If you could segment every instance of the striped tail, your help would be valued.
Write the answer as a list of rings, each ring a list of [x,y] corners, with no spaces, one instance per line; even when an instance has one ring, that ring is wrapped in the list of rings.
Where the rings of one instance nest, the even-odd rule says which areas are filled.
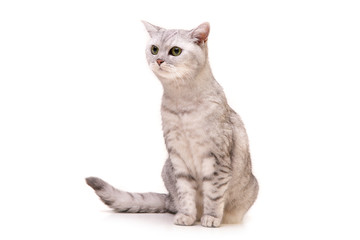
[[[165,194],[153,193],[131,193],[119,190],[115,188],[101,179],[94,177],[86,178],[86,183],[94,189],[96,193],[104,203],[117,212],[128,213],[161,213],[170,212],[166,206],[168,201],[169,195]]]

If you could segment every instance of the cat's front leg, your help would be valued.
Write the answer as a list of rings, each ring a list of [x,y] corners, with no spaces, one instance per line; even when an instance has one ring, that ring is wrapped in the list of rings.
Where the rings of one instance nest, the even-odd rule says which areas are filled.
[[[206,227],[219,227],[221,223],[223,215],[225,200],[225,196],[231,176],[231,167],[229,163],[229,159],[218,159],[215,155],[211,154],[211,155],[203,160],[203,192],[204,210],[203,215],[201,219],[201,224]]]
[[[171,159],[174,168],[174,172],[176,181],[176,190],[179,204],[177,213],[174,219],[174,223],[178,225],[184,225],[188,226],[194,224],[196,220],[196,213],[197,213],[195,200],[196,194],[196,182],[194,177],[192,176],[181,157],[174,154],[172,154]]]

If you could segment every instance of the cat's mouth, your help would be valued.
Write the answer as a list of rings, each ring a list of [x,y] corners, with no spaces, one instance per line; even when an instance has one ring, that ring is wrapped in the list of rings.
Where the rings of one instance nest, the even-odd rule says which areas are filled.
[[[164,63],[159,66],[158,64],[153,64],[152,69],[155,72],[167,73],[171,73],[173,70],[173,66],[167,65],[169,64],[164,64]]]
[[[162,63],[160,66],[156,63],[152,64],[151,64],[150,68],[157,77],[163,80],[165,79],[169,80],[173,80],[177,78],[181,78],[183,77],[181,72],[173,65],[166,63]]]

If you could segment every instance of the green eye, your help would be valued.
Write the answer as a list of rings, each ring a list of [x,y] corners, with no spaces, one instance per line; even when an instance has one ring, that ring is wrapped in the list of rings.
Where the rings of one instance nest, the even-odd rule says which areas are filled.
[[[174,47],[170,49],[169,54],[173,56],[178,56],[182,53],[182,49],[178,47]]]
[[[157,55],[159,51],[159,48],[157,46],[153,45],[151,47],[151,52],[153,55]]]

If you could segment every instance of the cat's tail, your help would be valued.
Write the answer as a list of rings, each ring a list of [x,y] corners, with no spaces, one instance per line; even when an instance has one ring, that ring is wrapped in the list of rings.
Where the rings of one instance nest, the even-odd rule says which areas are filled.
[[[119,190],[115,188],[101,179],[94,177],[86,178],[86,183],[94,189],[96,193],[104,203],[117,212],[130,213],[159,213],[172,212],[167,206],[170,200],[168,194],[150,193],[132,193]]]

